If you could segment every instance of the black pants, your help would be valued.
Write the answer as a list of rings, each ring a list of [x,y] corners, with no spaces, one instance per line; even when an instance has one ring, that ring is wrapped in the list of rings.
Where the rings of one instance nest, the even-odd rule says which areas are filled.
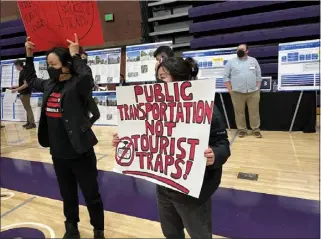
[[[211,205],[211,198],[204,203],[200,203],[195,199],[191,197],[161,186],[157,186],[157,201],[160,220],[161,226],[164,236],[168,239],[185,239],[184,229],[185,227],[189,234],[192,239],[212,239],[212,228]]]
[[[91,225],[97,230],[104,230],[104,212],[103,205],[99,191],[99,188],[97,178],[98,174],[97,165],[97,161],[94,149],[92,149],[77,159],[62,159],[53,157],[53,162],[63,202],[64,214],[66,218],[66,222],[76,225],[79,221],[79,212],[78,189],[78,183],[84,196],[89,213]]]

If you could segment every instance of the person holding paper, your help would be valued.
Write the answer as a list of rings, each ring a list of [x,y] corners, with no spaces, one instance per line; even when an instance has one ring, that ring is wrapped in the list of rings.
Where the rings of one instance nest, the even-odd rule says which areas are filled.
[[[34,116],[30,102],[31,95],[31,91],[28,86],[27,82],[25,81],[28,73],[26,68],[23,64],[23,60],[17,60],[14,62],[14,66],[19,73],[19,85],[17,86],[13,86],[12,89],[12,93],[16,93],[17,92],[19,93],[19,97],[26,112],[27,118],[27,123],[22,126],[27,129],[31,129],[36,128],[35,119],[34,121]]]
[[[225,123],[221,115],[216,106],[214,106],[213,114],[210,131],[209,143],[209,147],[204,150],[204,155],[199,155],[200,158],[205,157],[207,168],[206,166],[204,179],[200,195],[198,199],[163,186],[157,185],[157,200],[159,216],[162,229],[164,236],[168,239],[185,239],[184,229],[185,227],[192,239],[212,239],[212,222],[211,197],[220,184],[222,175],[222,165],[226,162],[230,155],[230,148]],[[164,83],[192,80],[191,74],[193,65],[181,58],[168,58],[161,62],[157,68],[158,83]],[[118,134],[114,134],[112,145],[117,148],[119,141]]]
[[[248,108],[250,121],[250,125],[253,131],[253,135],[258,138],[262,138],[262,135],[260,131],[260,116],[259,109],[261,80],[261,71],[260,66],[256,59],[252,57],[248,56],[248,48],[247,44],[240,44],[237,49],[237,57],[233,59],[229,60],[225,66],[224,79],[225,84],[231,96],[232,101],[234,109],[235,115],[236,124],[239,131],[239,137],[244,138],[247,134],[247,128],[245,114],[245,108],[247,103]]]
[[[60,191],[63,201],[64,214],[66,218],[65,225],[66,231],[63,238],[68,239],[76,239],[81,238],[78,229],[79,216],[78,185],[83,193],[90,217],[90,222],[94,228],[94,239],[100,239],[104,238],[104,212],[102,200],[99,192],[97,162],[94,146],[98,143],[97,139],[91,128],[92,125],[85,109],[85,105],[91,92],[92,78],[89,68],[81,58],[79,54],[79,46],[77,36],[75,33],[75,42],[68,40],[70,49],[58,47],[49,50],[46,57],[49,76],[50,80],[44,80],[37,78],[33,62],[33,51],[34,45],[27,37],[26,46],[26,66],[31,75],[26,79],[29,86],[43,93],[43,102],[39,124],[38,137],[39,144],[43,147],[49,147],[52,156],[53,164],[56,174]]]

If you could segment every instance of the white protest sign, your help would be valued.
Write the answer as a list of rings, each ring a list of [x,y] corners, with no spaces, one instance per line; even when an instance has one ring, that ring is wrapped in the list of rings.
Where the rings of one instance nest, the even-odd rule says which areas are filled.
[[[118,134],[121,142],[116,146],[114,171],[120,173],[144,179],[194,197],[198,198],[201,190],[206,164],[206,159],[203,152],[208,148],[209,135],[215,96],[215,80],[200,80],[195,81],[178,82],[163,84],[155,84],[120,87],[116,88],[118,123]]]

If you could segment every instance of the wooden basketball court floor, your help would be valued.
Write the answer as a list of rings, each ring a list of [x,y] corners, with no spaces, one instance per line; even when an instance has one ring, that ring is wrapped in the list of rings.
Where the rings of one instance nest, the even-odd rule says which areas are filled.
[[[213,238],[283,238],[320,238],[319,190],[319,132],[311,134],[305,134],[301,132],[262,132],[264,138],[258,139],[251,135],[242,139],[238,138],[236,130],[229,131],[232,155],[224,167],[222,182],[220,188],[213,197]],[[64,232],[62,204],[53,169],[49,150],[39,146],[37,139],[37,130],[24,130],[21,123],[7,122],[1,132],[1,237],[16,238],[61,238]],[[118,174],[112,172],[114,150],[111,144],[112,135],[116,128],[108,126],[95,126],[94,130],[99,141],[95,148],[98,161],[100,189],[104,203],[105,211],[105,238],[163,238],[160,226],[158,222],[154,186],[146,181]],[[92,238],[92,230],[86,208],[82,199],[80,209],[80,222],[79,227],[82,238]],[[258,180],[249,180],[237,178],[240,172],[258,174]]]

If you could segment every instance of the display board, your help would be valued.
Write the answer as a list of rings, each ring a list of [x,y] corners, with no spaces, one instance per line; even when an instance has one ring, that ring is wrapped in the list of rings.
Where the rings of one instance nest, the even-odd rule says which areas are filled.
[[[95,101],[98,106],[100,113],[100,118],[96,121],[95,125],[117,125],[117,109],[116,92],[114,91],[96,91],[94,92],[93,93],[93,97]]]
[[[115,48],[113,49],[109,49],[90,51],[87,52],[88,56],[88,64],[92,70],[93,76],[94,79],[96,84],[119,83],[120,79],[120,75],[121,53],[121,48]]]
[[[126,46],[126,83],[135,82],[151,82],[156,80],[155,75],[155,68],[156,60],[154,57],[154,53],[156,49],[160,46],[167,46],[172,47],[172,41],[166,42],[160,42],[148,44],[136,45],[130,46]]]
[[[10,121],[25,121],[27,120],[26,115],[26,111],[25,111],[21,101],[18,95],[18,97],[15,103],[9,103],[4,100],[3,101],[4,93],[2,93],[1,96],[1,120]],[[30,100],[31,107],[33,111],[35,120],[37,123],[39,120],[41,111],[42,99],[42,93],[32,93]]]
[[[17,71],[14,65],[14,62],[18,59],[13,59],[9,60],[5,60],[1,61],[1,86],[2,88],[6,88],[19,85],[19,71]],[[48,79],[49,77],[47,70],[46,60],[47,59],[43,56],[39,57],[35,57],[34,60],[34,64],[35,68],[38,78],[44,79]],[[19,58],[20,60],[25,61],[25,58]]]
[[[95,125],[117,125],[117,112],[116,91],[108,91],[106,92],[93,92],[93,96],[98,106],[100,113],[100,120],[96,121]],[[9,104],[3,100],[4,96],[4,93],[1,94],[1,120],[8,121],[26,121],[26,112],[24,109],[20,99],[19,100],[19,95],[15,103],[11,103]],[[36,123],[38,122],[40,117],[41,109],[43,94],[41,93],[32,93],[30,102],[34,115]]]
[[[205,50],[193,51],[183,52],[183,57],[185,58],[190,57],[197,61],[199,68],[198,79],[204,79],[202,78],[216,80],[216,93],[228,92],[228,91],[224,83],[224,68],[227,61],[236,57],[237,57],[236,52],[236,47],[232,48],[215,49]]]
[[[279,44],[278,69],[278,91],[311,90],[320,90],[320,39],[315,40],[303,41],[298,42],[286,43]]]

